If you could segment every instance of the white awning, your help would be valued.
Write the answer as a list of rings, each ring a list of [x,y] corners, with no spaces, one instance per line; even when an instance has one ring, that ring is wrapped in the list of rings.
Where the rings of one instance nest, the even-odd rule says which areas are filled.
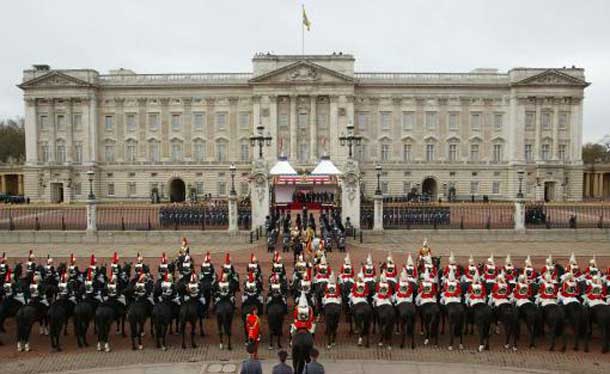
[[[270,175],[274,176],[283,175],[298,175],[298,174],[288,161],[286,157],[280,157],[277,162],[271,169],[270,171]]]
[[[341,171],[335,166],[328,156],[323,156],[317,165],[311,173],[311,175],[342,175]]]

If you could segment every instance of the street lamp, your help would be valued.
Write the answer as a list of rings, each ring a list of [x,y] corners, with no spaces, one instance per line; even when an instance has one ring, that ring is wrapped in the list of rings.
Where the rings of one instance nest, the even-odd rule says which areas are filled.
[[[521,199],[525,198],[524,197],[522,190],[522,184],[525,172],[524,170],[518,170],[517,172],[519,183],[519,187],[517,195],[517,198]]]
[[[234,181],[236,170],[234,163],[233,162],[230,166],[231,180],[231,189],[230,194],[235,197],[236,193]]]
[[[87,174],[88,178],[89,184],[90,189],[88,197],[89,200],[93,200],[95,199],[95,195],[93,191],[93,181],[95,173],[93,170],[88,170],[86,174]]]
[[[375,168],[375,169],[377,173],[377,188],[375,192],[376,195],[382,195],[382,193],[380,183],[380,179],[382,170],[382,166],[378,164],[377,164]]]
[[[263,158],[263,145],[269,146],[271,145],[272,137],[268,131],[264,135],[264,127],[261,122],[256,129],[258,133],[250,135],[250,141],[252,148],[258,145],[259,149],[259,158]]]
[[[358,135],[354,135],[354,125],[350,122],[346,126],[347,132],[347,136],[343,131],[339,138],[341,146],[345,146],[347,143],[348,149],[348,156],[350,160],[353,155],[353,145],[360,145],[362,137]]]

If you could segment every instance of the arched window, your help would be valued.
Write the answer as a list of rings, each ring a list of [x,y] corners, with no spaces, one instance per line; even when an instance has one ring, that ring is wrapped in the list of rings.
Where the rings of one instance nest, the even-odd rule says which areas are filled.
[[[182,161],[183,159],[183,142],[177,139],[175,139],[171,141],[171,160],[174,161]]]
[[[460,155],[459,151],[460,141],[458,138],[450,138],[447,142],[447,160],[450,161],[459,161],[460,159]]]
[[[137,141],[133,139],[130,139],[126,141],[126,147],[125,160],[128,162],[135,162],[137,158]]]
[[[156,163],[160,161],[160,143],[159,141],[155,139],[151,139],[148,144],[149,148],[148,151],[149,161],[152,162]]]
[[[56,162],[59,163],[64,163],[66,160],[66,150],[65,143],[62,139],[58,139],[56,142]]]
[[[227,147],[228,141],[224,139],[218,139],[216,142],[216,159],[218,162],[222,162],[226,161],[227,157]]]
[[[195,161],[204,161],[206,158],[206,144],[204,140],[199,138],[198,138],[193,141],[193,157]]]

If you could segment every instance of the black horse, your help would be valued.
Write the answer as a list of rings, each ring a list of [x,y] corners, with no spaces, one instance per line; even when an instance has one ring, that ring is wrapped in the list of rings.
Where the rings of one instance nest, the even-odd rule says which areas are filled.
[[[491,307],[485,302],[481,302],[476,304],[469,308],[472,314],[473,324],[476,325],[479,338],[479,342],[478,351],[481,352],[484,350],[489,350],[490,329],[493,316]]]
[[[224,348],[224,335],[226,335],[228,340],[227,347],[228,350],[232,350],[231,340],[232,332],[232,324],[235,312],[235,306],[231,293],[218,296],[215,305],[215,310],[217,323],[217,327],[220,341],[219,346],[221,350]]]
[[[349,305],[350,296],[351,292],[354,282],[351,280],[346,280],[341,283],[341,290],[342,308],[345,312],[346,323],[347,322],[349,326],[349,335],[353,334],[352,311]]]
[[[283,326],[285,317],[287,313],[287,305],[285,301],[285,297],[279,292],[272,292],[267,303],[267,316],[269,332],[269,349],[273,349],[273,338],[277,336],[277,348],[281,350],[281,340],[283,333]]]
[[[495,320],[501,323],[503,327],[505,335],[505,339],[504,346],[507,349],[511,348],[510,341],[512,337],[513,340],[513,349],[516,349],[516,342],[517,336],[515,332],[518,321],[518,314],[516,309],[514,305],[510,303],[504,303],[494,308]]]
[[[584,318],[585,320],[584,312],[585,314],[584,307],[578,302],[571,302],[566,305],[562,305],[564,313],[566,319],[565,321],[567,325],[571,327],[573,333],[574,339],[574,345],[573,349],[576,351],[579,350],[579,344],[580,340],[584,338]]]
[[[610,348],[610,306],[601,304],[595,306],[585,308],[585,315],[586,335],[584,351],[589,352],[589,343],[591,339],[593,323],[598,326],[600,333],[601,353],[607,353]]]
[[[335,303],[327,303],[323,308],[324,318],[326,327],[325,334],[327,338],[327,348],[330,349],[331,347],[336,345],[336,338],[341,312],[341,304]]]
[[[463,340],[464,330],[465,312],[464,305],[460,302],[451,302],[446,305],[446,309],[447,317],[449,324],[449,328],[450,340],[448,348],[449,350],[453,350],[453,346],[454,338],[457,337],[459,338],[459,349],[463,349]]]
[[[199,316],[198,312],[200,303],[196,297],[191,297],[187,300],[186,300],[181,304],[179,314],[180,325],[180,329],[182,336],[182,348],[186,350],[186,324],[188,323],[191,328],[191,348],[197,348],[197,345],[195,341],[196,329],[197,323]]]
[[[144,327],[152,312],[152,305],[148,299],[146,293],[136,295],[135,300],[130,305],[126,316],[130,326],[130,332],[132,344],[132,350],[143,350],[142,337],[144,333]],[[138,343],[136,347],[136,338]]]
[[[384,303],[375,307],[375,313],[379,324],[380,336],[378,346],[381,347],[385,344],[391,349],[392,343],[392,335],[394,330],[394,326],[396,321],[396,313],[392,304],[388,303]]]
[[[110,352],[109,336],[111,328],[112,322],[118,318],[116,316],[119,312],[116,304],[118,301],[112,299],[108,299],[101,303],[97,308],[95,312],[95,320],[97,332],[97,350],[101,351],[103,348],[106,352]],[[124,321],[123,323],[123,337],[124,335]],[[124,304],[123,306],[123,312],[124,310]],[[118,322],[117,324],[117,330],[118,328]]]
[[[302,373],[306,363],[310,362],[310,353],[313,347],[314,343],[312,334],[308,331],[304,329],[300,329],[293,334],[292,341],[292,352],[293,368],[295,373]]]
[[[95,318],[95,314],[99,301],[95,299],[93,294],[89,293],[90,294],[85,294],[84,298],[75,305],[74,309],[73,324],[78,347],[80,348],[89,346],[87,339],[87,332],[90,324]]]
[[[151,322],[154,326],[155,332],[156,347],[165,351],[167,350],[166,338],[170,326],[174,318],[174,307],[176,304],[171,300],[163,299],[159,302],[155,303],[152,310]]]
[[[428,346],[430,339],[434,339],[434,346],[438,346],[439,328],[439,324],[440,312],[439,307],[437,303],[427,302],[429,303],[422,304],[419,308],[420,313],[422,320],[422,326],[425,333],[424,344]]]
[[[74,303],[68,297],[61,297],[52,303],[47,313],[47,317],[50,322],[50,336],[52,349],[58,352],[62,350],[60,344],[60,338],[62,330],[66,328],[69,319],[72,315],[74,310]]]
[[[542,308],[542,319],[543,323],[545,323],[549,330],[551,335],[551,344],[549,350],[554,351],[557,338],[564,336],[562,351],[565,351],[567,342],[564,334],[564,330],[565,314],[561,306],[557,304],[548,304]]]
[[[519,339],[521,331],[520,324],[521,321],[525,322],[526,327],[528,331],[529,339],[529,347],[530,349],[535,347],[535,339],[539,329],[538,327],[541,323],[541,311],[534,303],[530,301],[523,304],[517,307],[517,314],[518,316],[515,328],[516,339],[515,340],[515,348]]]
[[[46,307],[39,303],[29,303],[22,306],[18,311],[16,315],[17,333],[17,341],[18,351],[25,350],[26,352],[30,351],[30,338],[33,325],[36,321],[40,322],[46,313]]]
[[[361,346],[365,337],[366,339],[364,346],[369,348],[369,339],[371,324],[373,316],[373,310],[371,306],[368,302],[360,302],[352,306],[352,313],[355,322],[356,328],[359,334],[358,345]]]
[[[398,316],[398,322],[400,327],[401,333],[401,342],[400,347],[404,349],[406,337],[408,336],[412,339],[410,345],[413,350],[415,347],[415,329],[417,313],[417,309],[411,297],[411,300],[397,303],[396,308]]]

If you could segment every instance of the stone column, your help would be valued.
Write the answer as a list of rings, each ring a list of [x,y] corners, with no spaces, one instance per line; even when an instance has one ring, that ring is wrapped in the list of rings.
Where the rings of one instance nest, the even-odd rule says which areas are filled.
[[[38,122],[36,106],[36,99],[30,98],[25,98],[25,123],[24,125],[26,134],[25,138],[26,146],[26,164],[31,165],[36,165],[38,162]]]
[[[383,225],[383,195],[379,195],[375,194],[373,198],[374,200],[374,222],[373,231],[382,231],[384,230]]]
[[[117,147],[116,152],[118,161],[126,161],[126,145],[124,139],[125,139],[124,108],[124,98],[113,98],[116,106],[115,119],[116,119],[115,124],[116,130],[114,131],[116,135],[117,139]]]
[[[341,177],[341,209],[342,221],[345,225],[348,217],[354,228],[360,228],[360,187],[358,162],[352,160],[348,160],[343,169],[343,174]]]
[[[337,160],[339,153],[339,134],[341,133],[341,129],[339,129],[338,112],[338,96],[334,95],[330,95],[330,110],[329,117],[330,115],[329,134],[329,155],[332,160]]]
[[[194,160],[192,149],[192,124],[193,120],[192,109],[192,97],[186,97],[181,99],[184,106],[183,118],[183,122],[184,140],[184,158]]]
[[[160,141],[161,139],[160,159],[162,160],[170,158],[169,128],[170,127],[169,120],[169,104],[170,98],[161,98],[160,101],[161,106],[160,119]]]
[[[541,122],[541,107],[542,99],[536,99],[536,107],[535,129],[535,134],[534,157],[535,161],[541,160]]]
[[[6,183],[6,177],[3,173],[1,176],[0,174],[0,192],[5,193],[7,193],[6,188],[7,190]]]
[[[49,162],[55,163],[56,159],[56,137],[57,139],[56,130],[57,132],[56,126],[55,103],[55,99],[50,97],[49,102],[49,110],[48,117],[50,129],[49,150]]]
[[[251,201],[252,217],[252,228],[254,229],[265,224],[265,220],[269,213],[270,206],[269,185],[270,181],[265,160],[256,159],[253,161],[252,174],[250,180]]]
[[[266,159],[272,162],[277,159],[279,155],[278,144],[277,115],[277,96],[275,95],[268,96],[269,108],[269,120],[266,128],[271,135],[272,139],[270,149],[266,154],[270,155]]]
[[[237,194],[230,193],[228,197],[228,233],[234,233],[238,232],[238,224],[237,220],[238,216],[237,207]]]
[[[87,117],[88,116],[87,126],[89,126],[88,139],[88,160],[87,160],[90,165],[95,165],[97,161],[98,153],[98,148],[99,140],[97,136],[98,132],[98,103],[96,97],[92,97],[87,101],[89,101]]]
[[[87,200],[86,210],[87,216],[87,230],[86,228],[87,233],[92,233],[97,231],[97,224],[96,205],[97,203],[95,199],[89,199],[91,200]]]
[[[24,176],[25,175],[22,174],[18,175],[18,194],[21,195],[25,195],[24,190],[25,192],[24,180]]]
[[[152,161],[151,160],[148,153],[148,144],[146,136],[147,134],[147,125],[148,115],[146,109],[147,99],[142,97],[137,99],[137,105],[138,131],[137,129],[138,137],[138,158],[148,161]]]
[[[585,181],[584,186],[583,197],[589,197],[590,193],[590,175],[592,175],[588,172],[585,172],[584,175],[584,179]]]
[[[67,99],[66,123],[66,149],[65,162],[71,164],[73,160],[74,149],[73,134],[73,98]]]
[[[310,160],[315,163],[319,157],[318,156],[317,147],[318,149],[317,128],[318,124],[317,123],[317,95],[311,95],[310,100],[310,134]]]
[[[297,158],[297,104],[297,95],[291,95],[290,98],[290,140],[289,144],[290,150],[290,156],[289,158],[291,162],[296,162]]]
[[[522,199],[517,199],[514,204],[514,230],[518,232],[525,232],[525,201]]]
[[[72,189],[71,184],[68,180],[64,180],[63,183],[63,191],[64,203],[69,204],[71,204],[72,196]]]

